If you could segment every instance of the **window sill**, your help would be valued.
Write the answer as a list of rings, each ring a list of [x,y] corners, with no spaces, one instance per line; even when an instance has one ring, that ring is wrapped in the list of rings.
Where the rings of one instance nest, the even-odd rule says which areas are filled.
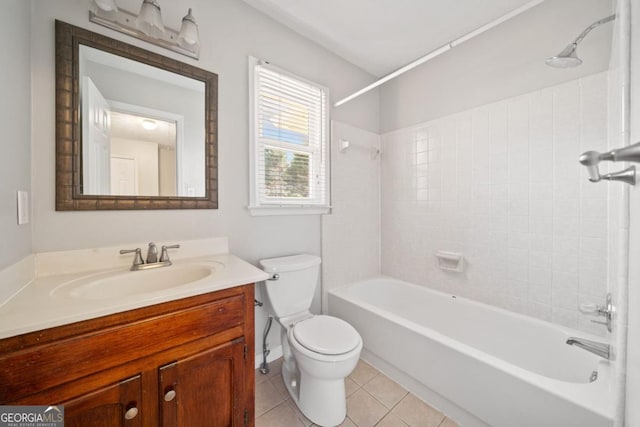
[[[284,215],[314,215],[329,214],[331,210],[331,206],[292,206],[278,205],[276,206],[248,206],[248,210],[252,216],[261,216]]]

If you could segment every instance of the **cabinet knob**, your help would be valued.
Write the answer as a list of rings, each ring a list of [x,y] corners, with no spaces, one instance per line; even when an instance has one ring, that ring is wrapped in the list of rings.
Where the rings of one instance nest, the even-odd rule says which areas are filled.
[[[174,399],[176,395],[176,394],[175,390],[171,389],[172,390],[167,391],[164,396],[164,400],[168,402]]]
[[[130,408],[125,412],[125,419],[130,420],[136,417],[138,413],[138,411],[137,407],[134,406]]]

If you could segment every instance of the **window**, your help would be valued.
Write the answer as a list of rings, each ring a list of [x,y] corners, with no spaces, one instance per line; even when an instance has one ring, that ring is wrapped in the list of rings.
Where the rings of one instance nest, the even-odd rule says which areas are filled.
[[[250,78],[251,168],[251,202],[249,208],[253,215],[324,213],[329,212],[328,141],[328,90],[254,58],[250,58]]]

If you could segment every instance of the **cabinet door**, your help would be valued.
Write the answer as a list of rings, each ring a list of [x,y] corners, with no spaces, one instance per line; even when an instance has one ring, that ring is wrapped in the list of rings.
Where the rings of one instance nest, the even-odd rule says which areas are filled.
[[[142,423],[141,406],[141,377],[139,375],[129,379],[98,389],[70,401],[63,402],[65,414],[65,427],[140,427]]]
[[[244,408],[245,397],[244,372],[244,340],[242,339],[218,347],[192,355],[160,368],[159,375],[162,427],[223,427],[234,426],[239,427],[244,424],[246,407]]]

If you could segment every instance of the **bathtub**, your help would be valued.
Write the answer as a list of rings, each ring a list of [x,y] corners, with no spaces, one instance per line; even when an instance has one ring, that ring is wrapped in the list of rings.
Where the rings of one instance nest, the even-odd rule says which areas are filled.
[[[364,341],[363,358],[466,427],[602,427],[611,426],[614,412],[612,370],[610,363],[586,351],[564,344],[569,335],[603,341],[600,338],[497,308],[387,277],[378,277],[329,291],[329,313],[346,320],[358,330]],[[597,371],[597,380],[590,382],[593,371]]]

